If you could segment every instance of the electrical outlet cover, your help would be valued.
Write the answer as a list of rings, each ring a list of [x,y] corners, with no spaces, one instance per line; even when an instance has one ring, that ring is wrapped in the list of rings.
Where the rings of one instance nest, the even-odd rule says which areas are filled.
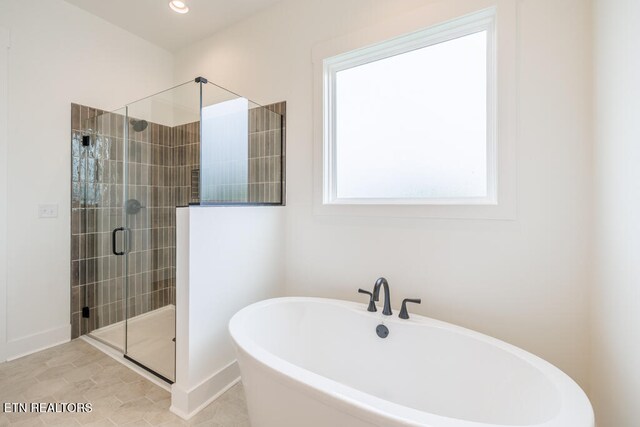
[[[39,218],[57,218],[58,216],[58,205],[56,204],[43,204],[38,206],[38,214]]]

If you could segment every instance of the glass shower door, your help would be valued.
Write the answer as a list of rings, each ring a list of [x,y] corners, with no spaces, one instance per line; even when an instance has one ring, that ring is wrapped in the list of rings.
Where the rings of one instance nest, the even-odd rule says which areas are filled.
[[[77,115],[81,117],[79,131],[74,130],[73,149],[73,199],[72,214],[74,218],[73,237],[77,250],[73,250],[72,259],[78,263],[79,289],[79,305],[77,309],[81,312],[80,333],[86,333],[106,344],[124,352],[125,342],[125,286],[126,268],[123,258],[115,255],[113,249],[114,230],[123,225],[122,204],[124,186],[123,167],[124,125],[124,111],[106,112],[75,105]],[[115,245],[121,248],[125,245],[123,233],[115,233]]]
[[[171,132],[168,126],[153,121],[146,108],[150,100],[144,100],[127,107],[127,129],[125,153],[125,188],[123,210],[129,245],[125,260],[127,300],[125,357],[146,368],[169,382],[173,382],[175,378],[175,264],[174,260],[175,244],[175,206],[171,182],[171,165],[172,159]]]
[[[175,229],[176,207],[188,205],[192,170],[186,173],[176,167],[176,160],[193,157],[198,143],[199,131],[197,124],[200,110],[199,85],[192,81],[130,104],[126,108],[126,130],[124,156],[124,175],[123,218],[129,245],[125,256],[126,324],[125,357],[131,360],[170,382],[175,381],[175,338],[176,252]],[[186,142],[178,148],[177,140]]]

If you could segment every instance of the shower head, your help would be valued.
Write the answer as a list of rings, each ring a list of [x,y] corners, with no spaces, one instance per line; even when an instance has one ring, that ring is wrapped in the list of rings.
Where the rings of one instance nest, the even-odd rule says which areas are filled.
[[[147,128],[148,124],[149,123],[145,120],[139,120],[131,119],[130,122],[135,132],[139,132],[143,131]]]

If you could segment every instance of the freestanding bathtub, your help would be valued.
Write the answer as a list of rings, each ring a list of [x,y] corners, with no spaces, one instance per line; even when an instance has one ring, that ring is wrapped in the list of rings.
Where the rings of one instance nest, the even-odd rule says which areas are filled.
[[[577,384],[557,368],[530,353],[501,341],[473,331],[414,314],[407,320],[398,319],[397,312],[383,320],[381,312],[369,313],[364,305],[344,301],[315,298],[279,298],[260,302],[242,309],[230,321],[229,329],[235,343],[251,420],[252,427],[332,427],[389,426],[472,427],[493,426],[594,427],[594,417],[590,402]],[[376,335],[376,326],[382,323],[389,328],[389,336],[383,339]]]

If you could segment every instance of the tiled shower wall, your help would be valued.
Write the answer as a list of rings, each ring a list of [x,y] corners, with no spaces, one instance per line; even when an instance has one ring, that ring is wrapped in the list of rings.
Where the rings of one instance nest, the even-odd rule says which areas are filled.
[[[278,203],[285,199],[284,190],[285,186],[284,167],[285,163],[284,152],[286,129],[286,101],[265,106],[266,108],[259,108],[250,110],[249,119],[249,182],[248,195],[250,203]],[[279,114],[279,116],[268,113],[267,109]]]
[[[128,170],[124,171],[124,116],[72,103],[72,251],[71,312],[72,338],[124,320],[125,298],[124,256],[113,256],[111,245],[111,233],[114,228],[125,225],[131,229],[128,263],[129,281],[128,297],[129,317],[139,315],[175,302],[175,207],[198,203],[199,191],[200,139],[199,122],[172,127],[151,123],[142,132],[135,132],[131,124],[127,124],[129,137],[127,157]],[[286,103],[282,102],[265,107],[282,115],[282,122],[270,120],[264,109],[251,110],[249,118],[249,192],[249,203],[281,203],[284,199],[284,156]],[[123,217],[124,189],[124,172],[128,174],[128,198],[137,200],[142,208]],[[85,133],[93,135],[90,147],[82,147],[82,137]],[[82,319],[82,308],[86,304],[90,309],[90,318]],[[119,232],[118,249],[123,248],[124,243]]]
[[[200,149],[200,129],[199,122],[195,122],[177,126],[173,128],[173,143],[175,183],[174,189],[177,206],[185,206],[199,202],[199,193],[198,189],[199,185]]]
[[[173,188],[173,171],[172,128],[150,122],[145,130],[138,132],[129,127],[128,163],[128,200],[139,203],[140,209],[133,209],[127,215],[128,227],[132,229],[131,242],[131,251],[128,255],[129,299],[129,316],[136,316],[167,305],[175,303],[175,198]],[[125,207],[130,202],[125,201]]]

